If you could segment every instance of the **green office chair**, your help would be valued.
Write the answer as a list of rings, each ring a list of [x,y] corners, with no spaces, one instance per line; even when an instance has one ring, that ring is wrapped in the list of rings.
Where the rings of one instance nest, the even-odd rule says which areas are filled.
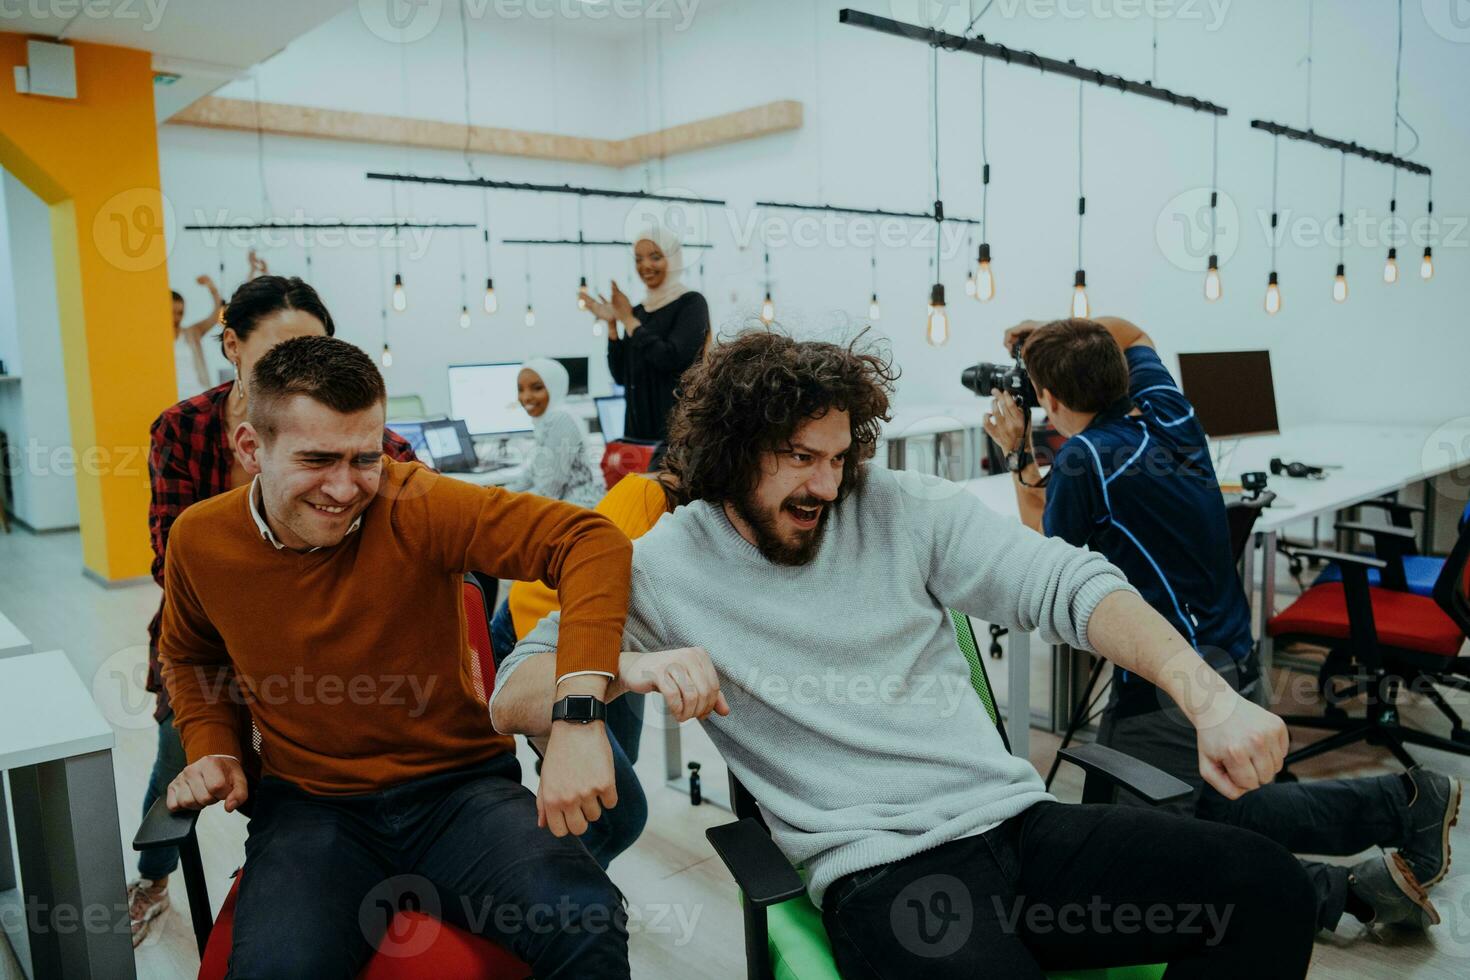
[[[776,847],[749,791],[731,774],[731,802],[737,821],[708,829],[705,834],[733,875],[742,893],[748,980],[840,980],[819,910],[808,899],[803,878]],[[1153,805],[1175,801],[1192,793],[1192,787],[1152,766],[1101,745],[1087,744],[1062,750],[1062,755],[1092,776],[1122,785]],[[994,701],[985,667],[968,616],[952,611],[950,615],[959,647],[969,665],[972,684],[1009,752],[1010,744]],[[1067,970],[1049,974],[1050,980],[1160,980],[1166,967],[1160,964],[1084,970]]]

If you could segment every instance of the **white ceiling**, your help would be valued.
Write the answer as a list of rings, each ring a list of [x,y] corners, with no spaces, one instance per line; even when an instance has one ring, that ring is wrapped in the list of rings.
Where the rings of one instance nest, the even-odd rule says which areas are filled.
[[[0,22],[0,30],[63,40],[92,42],[153,52],[155,69],[180,74],[178,82],[156,86],[156,117],[161,121],[283,48],[290,41],[335,15],[355,0],[58,0],[49,4],[29,3],[11,4]]]

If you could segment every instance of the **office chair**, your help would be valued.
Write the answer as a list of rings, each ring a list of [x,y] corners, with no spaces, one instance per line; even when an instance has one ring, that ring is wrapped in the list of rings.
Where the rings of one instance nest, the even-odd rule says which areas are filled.
[[[530,977],[530,969],[505,948],[489,940],[414,910],[399,910],[358,980],[438,980],[445,977],[482,977],[491,980],[519,980]],[[162,798],[151,807],[133,841],[135,851],[171,846],[179,849],[193,928],[201,958],[198,980],[218,980],[226,975],[232,943],[233,919],[240,878],[248,869],[238,868],[218,917],[211,920],[207,883],[195,830],[199,811],[171,812]],[[471,651],[480,666],[475,676],[476,693],[487,696],[494,690],[495,668],[489,641],[489,620],[498,584],[495,579],[473,572],[464,577],[463,594]],[[242,741],[255,747],[243,761],[252,791],[260,776],[259,734],[248,720],[249,731]],[[433,938],[425,944],[422,930],[434,930]],[[249,801],[240,810],[248,815]]]
[[[804,880],[775,845],[751,795],[732,773],[730,779],[732,808],[737,821],[708,829],[705,834],[735,879],[741,892],[748,980],[840,980],[819,911],[806,895]],[[1186,783],[1135,759],[1097,744],[1063,750],[1066,757],[1089,773],[1122,784],[1153,804],[1172,802],[1193,792]],[[950,616],[957,642],[970,668],[972,685],[1009,751],[1009,741],[995,703],[969,618],[952,610]],[[1164,974],[1164,964],[1090,970],[1069,970],[1049,974],[1052,980],[1156,980]]]
[[[1337,526],[1372,536],[1374,544],[1374,555],[1388,564],[1384,570],[1369,568],[1368,578],[1370,586],[1382,586],[1423,596],[1431,596],[1445,559],[1418,554],[1412,526],[1412,514],[1425,514],[1425,506],[1402,503],[1385,498],[1363,502],[1355,506],[1382,509],[1389,514],[1391,526],[1381,527],[1358,524],[1343,524]],[[1329,563],[1315,579],[1313,586],[1342,581],[1342,570],[1336,563]],[[1470,504],[1466,504],[1457,526],[1462,531],[1470,522]],[[1288,557],[1294,557],[1294,549],[1287,549]]]
[[[600,465],[605,481],[607,489],[611,489],[627,475],[648,472],[658,443],[653,441],[620,439],[607,443]]]
[[[1416,764],[1405,742],[1470,756],[1470,737],[1460,716],[1438,690],[1442,686],[1470,692],[1470,658],[1458,655],[1470,630],[1470,528],[1465,527],[1440,571],[1430,598],[1369,583],[1368,571],[1377,569],[1386,581],[1391,567],[1382,559],[1324,551],[1313,553],[1338,564],[1344,574],[1341,581],[1313,586],[1268,622],[1268,633],[1281,642],[1301,641],[1329,648],[1319,673],[1318,687],[1327,704],[1323,716],[1283,716],[1288,725],[1328,730],[1336,733],[1286,756],[1287,765],[1361,741],[1386,747],[1405,768]],[[1408,727],[1398,713],[1402,687],[1407,685],[1425,696],[1452,723],[1449,738]],[[1364,700],[1364,717],[1349,717],[1342,703],[1360,697]],[[1341,531],[1354,525],[1337,525]]]
[[[1238,566],[1248,544],[1254,526],[1262,511],[1276,499],[1276,493],[1265,491],[1253,497],[1234,500],[1225,505],[1232,557]],[[1095,708],[1107,693],[1111,680],[1094,699],[1093,694],[1106,660],[1095,655],[1088,681],[1070,719],[1059,748],[1066,749],[1071,743],[1077,731],[1096,717]],[[1048,772],[1045,783],[1049,790],[1063,757],[1059,752]],[[1084,801],[1091,802],[1103,800],[1085,792]]]

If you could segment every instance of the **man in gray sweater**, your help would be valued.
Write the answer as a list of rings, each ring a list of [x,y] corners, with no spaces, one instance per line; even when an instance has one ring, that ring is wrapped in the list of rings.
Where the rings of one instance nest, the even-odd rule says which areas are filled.
[[[538,800],[542,819],[556,834],[579,834],[615,801],[610,762],[599,753],[563,751],[569,727],[601,724],[598,707],[625,691],[660,692],[677,719],[699,718],[734,773],[757,799],[782,853],[804,869],[844,977],[1041,976],[1046,969],[1168,960],[1172,976],[1302,976],[1307,971],[1313,934],[1313,897],[1301,868],[1282,847],[1249,832],[1147,811],[1056,803],[1028,761],[1010,757],[973,690],[946,617],[946,607],[1103,655],[1166,690],[1197,727],[1201,776],[1231,799],[1270,780],[1288,748],[1281,720],[1237,695],[1101,556],[1047,538],[1000,517],[953,483],[869,466],[895,375],[877,354],[755,331],[718,347],[683,377],[666,466],[694,502],[666,517],[636,544],[623,659],[617,678],[555,677],[556,616],[541,622],[501,667],[491,709],[498,730],[550,737]],[[935,932],[904,917],[927,912],[965,927]]]

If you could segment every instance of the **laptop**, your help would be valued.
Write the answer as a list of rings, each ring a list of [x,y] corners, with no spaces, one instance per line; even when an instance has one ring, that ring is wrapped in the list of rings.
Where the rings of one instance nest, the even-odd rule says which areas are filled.
[[[625,398],[621,395],[600,397],[594,399],[600,431],[606,443],[623,440],[625,425]]]

